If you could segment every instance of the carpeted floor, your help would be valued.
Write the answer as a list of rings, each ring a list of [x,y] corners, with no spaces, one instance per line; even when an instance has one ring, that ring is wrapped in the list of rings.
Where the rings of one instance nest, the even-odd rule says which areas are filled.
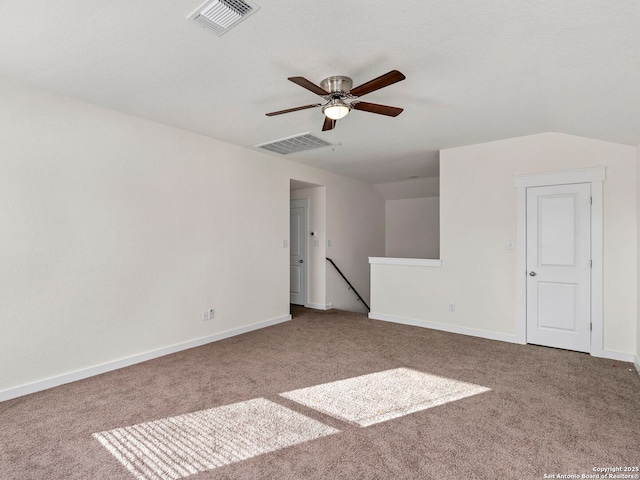
[[[584,354],[534,346],[523,346],[370,320],[361,315],[338,311],[321,312],[292,306],[293,321],[0,404],[0,479],[99,479],[120,480],[140,478],[235,479],[539,479],[562,475],[595,475],[598,468],[640,467],[640,377],[631,364],[594,358]],[[142,457],[155,459],[156,463],[141,464]],[[180,451],[181,465],[171,456]],[[417,391],[405,395],[414,385]]]

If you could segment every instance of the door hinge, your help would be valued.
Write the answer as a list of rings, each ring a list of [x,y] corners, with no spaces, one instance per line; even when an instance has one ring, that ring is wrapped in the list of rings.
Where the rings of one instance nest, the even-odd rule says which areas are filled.
[[[592,331],[592,323],[590,323],[590,331]]]
[[[593,205],[593,197],[590,197],[590,204]]]
[[[592,268],[593,264],[593,260],[590,260],[590,268]]]

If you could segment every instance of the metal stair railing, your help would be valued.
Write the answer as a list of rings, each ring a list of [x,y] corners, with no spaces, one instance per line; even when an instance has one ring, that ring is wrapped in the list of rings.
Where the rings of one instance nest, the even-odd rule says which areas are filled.
[[[340,275],[346,282],[349,286],[350,289],[355,293],[358,298],[358,301],[362,302],[365,307],[366,307],[369,312],[370,308],[363,298],[361,296],[342,272],[331,258],[327,257],[325,258],[330,262]]]

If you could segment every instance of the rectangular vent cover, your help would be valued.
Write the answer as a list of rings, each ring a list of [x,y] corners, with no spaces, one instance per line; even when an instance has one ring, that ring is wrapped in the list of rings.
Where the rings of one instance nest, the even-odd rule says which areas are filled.
[[[284,155],[298,152],[333,145],[307,132],[305,133],[261,144],[254,146],[266,150]]]
[[[189,16],[188,19],[193,21],[200,25],[213,31],[219,36],[221,36],[260,8],[257,4],[246,0],[209,0]]]

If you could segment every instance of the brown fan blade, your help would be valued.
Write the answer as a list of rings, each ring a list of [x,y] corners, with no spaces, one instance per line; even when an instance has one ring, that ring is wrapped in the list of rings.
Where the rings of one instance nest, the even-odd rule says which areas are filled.
[[[288,80],[318,95],[323,96],[329,95],[331,94],[319,86],[310,81],[303,77],[297,76],[295,77],[289,77]]]
[[[351,104],[351,108],[358,110],[394,117],[398,116],[404,110],[401,108],[395,107],[366,102],[355,102]]]
[[[333,120],[327,117],[326,116],[324,122],[323,126],[322,131],[327,131],[332,129],[336,127],[335,126],[337,122],[336,120]]]
[[[396,70],[393,70],[353,89],[352,89],[350,93],[355,96],[361,96],[403,80],[406,78],[402,73]]]
[[[273,116],[292,112],[306,109],[313,108],[321,106],[321,104],[309,104],[311,105],[307,105],[288,109],[274,112],[266,113],[266,116]]]

